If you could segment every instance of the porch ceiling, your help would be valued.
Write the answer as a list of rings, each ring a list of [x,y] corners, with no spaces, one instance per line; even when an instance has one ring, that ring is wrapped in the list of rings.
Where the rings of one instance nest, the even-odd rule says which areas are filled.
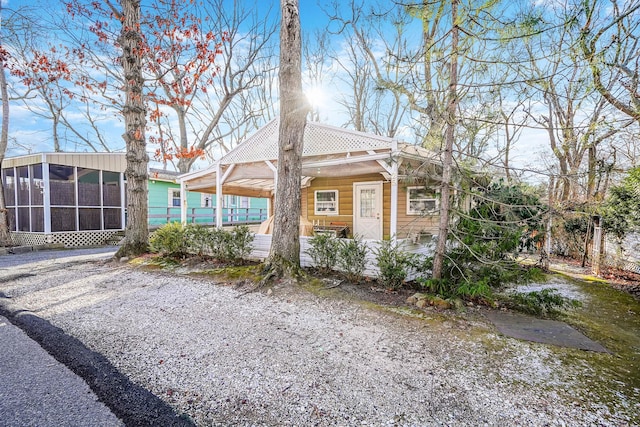
[[[321,177],[340,177],[355,176],[379,173],[388,179],[390,175],[383,165],[389,164],[389,152],[371,152],[364,153],[308,157],[303,159],[302,170],[302,186],[306,187],[311,179]],[[274,190],[274,172],[272,167],[277,167],[277,162],[271,161],[271,167],[265,160],[233,165],[222,165],[222,174],[226,176],[222,188],[222,193],[227,194],[254,197],[270,197]],[[428,177],[436,180],[440,173],[439,162],[434,158],[428,158],[411,152],[399,154],[395,159],[401,159],[399,170],[399,175],[409,178]],[[185,179],[188,190],[216,194],[216,168],[211,168]]]
[[[236,165],[226,178],[222,188],[223,194],[229,194],[253,197],[270,197],[274,189],[274,173],[266,163],[262,162]],[[314,162],[304,162],[302,168],[302,186],[308,185],[309,178],[324,177],[353,176],[384,172],[382,166],[376,161],[368,161],[345,164],[325,164]],[[216,172],[212,171],[210,173],[187,181],[188,190],[216,194]],[[229,169],[225,167],[223,174]]]

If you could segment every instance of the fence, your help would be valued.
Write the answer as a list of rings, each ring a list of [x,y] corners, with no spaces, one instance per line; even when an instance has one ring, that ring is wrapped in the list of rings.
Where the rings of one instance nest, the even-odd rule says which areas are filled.
[[[223,225],[240,225],[259,224],[267,219],[267,208],[222,208],[222,213]],[[153,227],[172,222],[181,222],[181,211],[180,207],[148,207],[148,217],[149,225]],[[217,212],[215,207],[209,208],[195,207],[187,209],[187,223],[207,225],[215,225]]]

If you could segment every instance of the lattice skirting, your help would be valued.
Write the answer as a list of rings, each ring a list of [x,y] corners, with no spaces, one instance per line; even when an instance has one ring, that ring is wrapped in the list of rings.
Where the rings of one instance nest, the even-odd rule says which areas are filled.
[[[259,234],[255,234],[252,244],[253,248],[249,258],[259,261],[263,261],[268,257],[271,244],[272,235]],[[379,274],[379,269],[375,258],[375,254],[380,245],[380,241],[365,241],[368,249],[365,268],[363,275],[367,277],[377,277]],[[410,253],[416,253],[424,255],[432,255],[434,248],[432,244],[426,245],[417,244],[407,239],[399,239],[398,242],[400,248],[404,251]],[[312,237],[300,236],[300,262],[302,267],[309,267],[314,265],[312,258],[308,255],[308,251],[311,247],[309,241]],[[407,275],[407,280],[412,280],[416,278],[417,272],[413,271],[409,271]]]
[[[118,230],[109,230],[107,231],[66,232],[47,234],[42,233],[20,232],[11,232],[12,238],[14,244],[24,246],[51,244],[61,244],[67,247],[80,247],[105,245],[109,239],[121,232]]]

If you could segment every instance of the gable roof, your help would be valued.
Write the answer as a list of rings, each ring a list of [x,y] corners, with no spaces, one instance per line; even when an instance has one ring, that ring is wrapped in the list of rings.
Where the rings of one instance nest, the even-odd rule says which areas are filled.
[[[364,151],[390,148],[394,140],[387,137],[349,130],[316,122],[307,122],[304,134],[303,157],[311,157],[358,151]],[[272,120],[219,160],[223,164],[234,164],[268,160],[278,160],[279,120]]]
[[[393,159],[436,164],[440,163],[436,154],[421,147],[399,142],[393,138],[345,129],[316,122],[307,122],[303,139],[302,167],[303,183],[314,177],[321,176],[350,176],[374,173],[388,174]],[[189,189],[201,191],[215,192],[216,172],[221,169],[225,182],[224,187],[239,194],[265,197],[274,190],[274,171],[278,156],[279,120],[273,120],[257,131],[211,166],[205,169],[181,175],[179,181],[186,183]],[[245,189],[242,193],[237,193],[241,187]]]

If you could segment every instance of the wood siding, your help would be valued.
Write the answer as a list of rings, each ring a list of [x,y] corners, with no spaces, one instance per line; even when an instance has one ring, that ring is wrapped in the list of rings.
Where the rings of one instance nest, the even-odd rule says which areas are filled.
[[[437,234],[439,215],[436,213],[432,215],[420,216],[422,215],[407,215],[407,197],[408,193],[407,186],[400,184],[398,190],[398,209],[397,232],[399,238],[413,237],[420,233],[425,233],[433,235]]]
[[[353,184],[361,182],[383,182],[383,236],[386,240],[390,237],[391,197],[391,184],[379,174],[370,174],[361,176],[349,177],[330,177],[314,178],[308,188],[303,189],[302,196],[302,215],[310,221],[322,225],[328,225],[332,222],[345,222],[353,231]],[[407,194],[406,185],[400,184],[398,188],[397,237],[402,238],[413,237],[420,233],[437,234],[438,215],[423,216],[407,215]],[[314,211],[314,195],[317,190],[338,190],[338,215],[316,215]]]
[[[349,177],[327,177],[315,178],[307,190],[307,195],[306,199],[307,207],[303,213],[309,221],[317,223],[321,225],[329,225],[333,222],[346,223],[351,231],[353,230],[353,211],[354,207],[353,192],[353,184],[357,182],[380,182],[385,180],[380,174],[370,174],[368,175]],[[315,215],[314,204],[315,191],[320,190],[338,190],[338,215]],[[383,188],[383,233],[386,238],[389,234],[390,200],[390,184],[384,181]]]

